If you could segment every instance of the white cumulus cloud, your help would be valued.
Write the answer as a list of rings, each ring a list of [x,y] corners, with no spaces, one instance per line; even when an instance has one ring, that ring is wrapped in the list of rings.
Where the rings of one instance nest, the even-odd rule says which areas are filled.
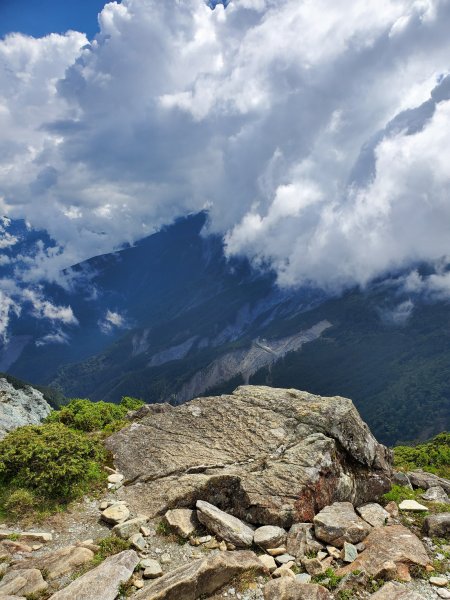
[[[446,264],[449,251],[450,181],[446,161],[450,148],[450,79],[445,78],[450,66],[450,4],[445,0],[314,0],[236,0],[211,10],[203,0],[127,0],[106,4],[99,18],[100,34],[90,43],[77,31],[38,39],[15,34],[0,40],[0,210],[12,217],[25,217],[37,227],[46,228],[59,245],[50,257],[43,249],[37,263],[39,277],[55,278],[55,270],[137,239],[179,215],[210,207],[210,230],[224,234],[228,254],[246,254],[256,265],[271,264],[283,286],[310,283],[334,290],[356,284],[363,285],[379,275],[423,261]]]

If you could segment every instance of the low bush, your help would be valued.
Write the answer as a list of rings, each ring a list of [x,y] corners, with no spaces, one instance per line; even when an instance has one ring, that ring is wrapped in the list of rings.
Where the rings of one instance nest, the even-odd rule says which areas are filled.
[[[101,466],[107,456],[100,440],[69,428],[61,423],[49,423],[43,425],[21,427],[9,433],[0,443],[0,483],[14,490],[26,500],[23,490],[31,491],[36,497],[53,499],[70,500],[77,497],[89,489],[94,482],[99,482],[105,479]],[[27,501],[31,501],[31,495]]]
[[[450,477],[450,433],[445,432],[436,436],[429,441],[413,446],[397,446],[394,450],[394,464],[398,469],[409,470],[420,468],[424,470],[447,478]]]
[[[101,401],[99,402],[93,402],[87,399],[73,399],[65,406],[58,410],[53,411],[47,418],[46,423],[61,423],[73,429],[86,432],[103,431],[109,434],[121,428],[126,424],[124,418],[128,411],[140,408],[144,403],[143,401],[129,397],[123,397],[120,404],[115,404]]]

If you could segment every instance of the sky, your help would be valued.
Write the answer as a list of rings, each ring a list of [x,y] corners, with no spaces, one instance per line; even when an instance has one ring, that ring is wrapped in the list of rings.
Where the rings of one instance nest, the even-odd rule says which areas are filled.
[[[62,267],[142,238],[178,217],[207,208],[210,213],[209,231],[223,234],[227,255],[246,255],[256,267],[269,264],[276,272],[280,286],[313,285],[335,292],[356,285],[363,286],[398,269],[405,270],[405,289],[433,289],[436,294],[449,294],[450,154],[450,3],[446,0],[233,0],[212,8],[203,0],[125,0],[104,5],[90,2],[42,2],[0,0],[0,20],[3,36],[0,45],[0,214],[29,221],[35,227],[47,229],[59,245],[58,251],[39,256],[39,268],[32,267],[36,278],[55,278]],[[415,267],[423,261],[433,265],[436,273],[424,279]]]
[[[0,0],[0,38],[12,32],[19,32],[36,37],[41,37],[53,33],[63,34],[69,30],[81,31],[86,34],[89,39],[93,38],[98,31],[97,15],[103,9],[105,2],[101,0]]]

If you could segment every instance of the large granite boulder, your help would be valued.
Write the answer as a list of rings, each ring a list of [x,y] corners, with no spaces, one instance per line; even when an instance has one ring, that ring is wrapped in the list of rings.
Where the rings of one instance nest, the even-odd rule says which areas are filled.
[[[325,506],[337,501],[349,501],[357,505],[375,500],[390,488],[391,452],[376,441],[350,400],[339,397],[322,397],[299,391],[255,386],[242,386],[229,396],[199,398],[163,413],[150,413],[107,440],[107,447],[112,452],[119,471],[125,475],[125,484],[117,494],[127,501],[132,511],[152,516],[164,514],[168,509],[184,507],[193,509],[197,500],[204,500],[250,523],[288,527],[294,523],[312,521],[315,514]]]
[[[434,474],[423,471],[419,469],[407,473],[407,476],[413,487],[417,488],[421,488],[427,490],[430,488],[439,486],[444,489],[447,494],[450,494],[450,481],[444,478],[438,476]]]

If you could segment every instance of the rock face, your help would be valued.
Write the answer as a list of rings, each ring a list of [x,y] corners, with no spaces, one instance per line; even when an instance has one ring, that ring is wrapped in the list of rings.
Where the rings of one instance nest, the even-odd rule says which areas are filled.
[[[44,418],[48,416],[52,409],[45,399],[42,393],[30,386],[26,386],[22,389],[17,389],[4,378],[0,378],[0,440],[10,431],[20,426],[37,424],[41,423]]]
[[[429,564],[429,559],[422,543],[410,530],[401,525],[393,525],[373,529],[369,535],[364,541],[365,549],[351,564],[338,570],[337,575],[346,575],[356,570],[362,570],[374,577],[380,577],[388,579],[394,579],[409,580],[409,566],[418,565],[424,567]]]
[[[389,489],[391,453],[385,447],[377,443],[350,400],[339,397],[326,398],[298,391],[255,386],[242,386],[231,395],[197,399],[163,413],[152,413],[109,438],[107,445],[114,455],[116,466],[125,476],[125,486],[118,492],[134,512],[147,514],[151,517],[163,514],[170,508],[193,508],[198,499],[205,500],[251,523],[289,527],[295,522],[311,521],[318,510],[335,501],[350,501],[357,505],[373,501]]]
[[[264,566],[253,552],[247,551],[237,551],[235,552],[223,552],[205,559],[201,559],[180,567],[159,578],[155,582],[148,585],[133,597],[136,600],[195,600],[213,593],[235,577],[249,571],[253,573],[263,572]]]
[[[140,561],[135,551],[128,550],[110,557],[97,567],[79,578],[62,590],[51,596],[51,600],[93,600],[113,600],[117,597],[121,583],[125,583],[131,578],[134,569]]]

